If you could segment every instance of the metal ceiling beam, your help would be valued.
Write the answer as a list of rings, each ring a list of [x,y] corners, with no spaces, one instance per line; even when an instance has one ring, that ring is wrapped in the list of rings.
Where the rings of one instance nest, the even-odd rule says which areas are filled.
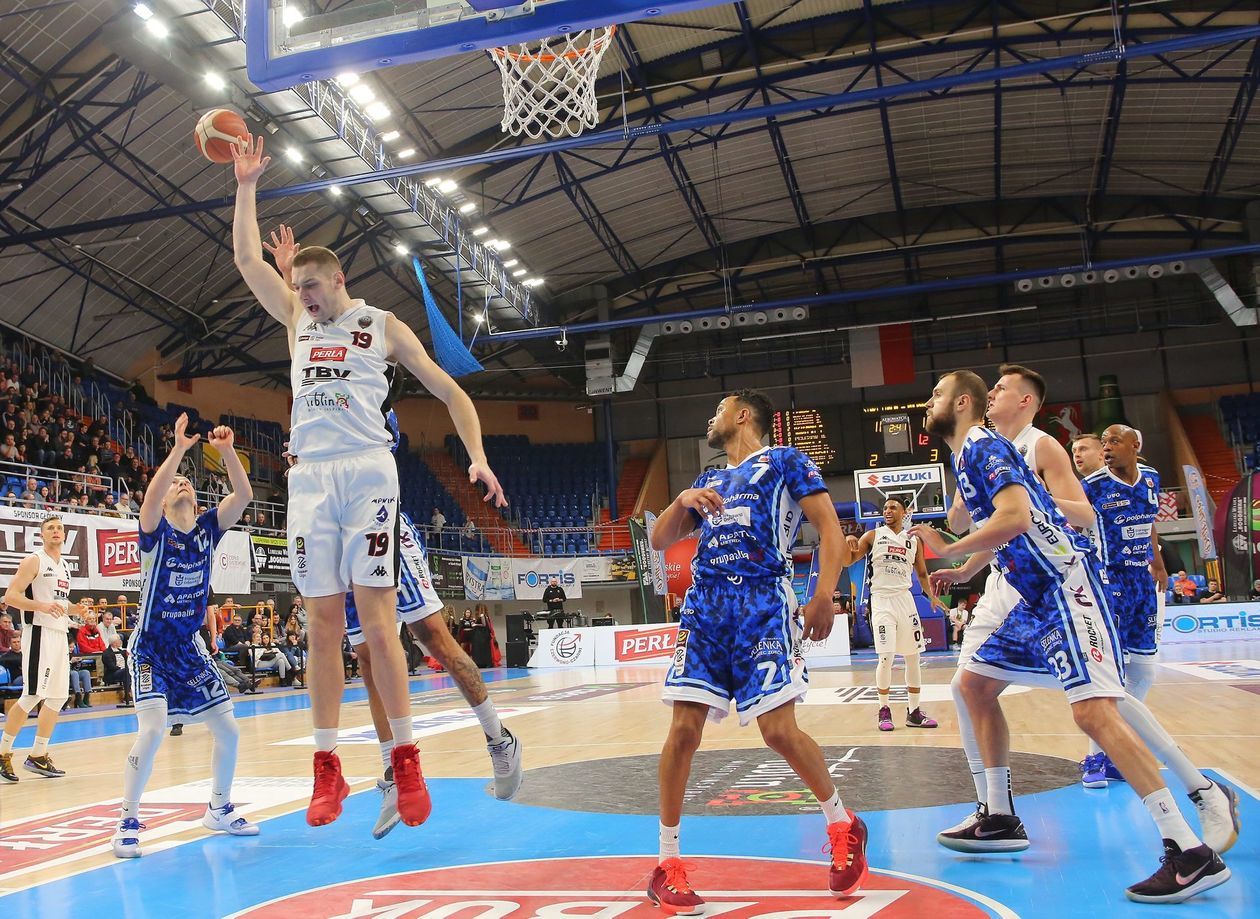
[[[596,239],[624,274],[637,273],[641,270],[617,234],[566,162],[555,154],[553,158],[558,180],[579,216],[587,225]]]
[[[1227,171],[1248,118],[1260,81],[1260,40],[1253,45],[1246,73],[1230,110],[1203,186],[1203,196],[1213,196],[1219,194]]]
[[[603,144],[623,144],[631,138],[700,131],[708,127],[799,114],[818,113],[823,110],[922,94],[937,94],[967,86],[1066,70],[1078,73],[1096,64],[1146,57],[1260,38],[1260,25],[1203,32],[1124,48],[1024,62],[993,69],[947,74],[925,80],[781,102],[773,105],[690,117],[662,123],[597,132],[515,148],[478,153],[351,176],[329,178],[259,191],[260,201],[323,190],[333,185],[349,186],[500,161],[516,160]],[[129,225],[232,206],[233,198],[226,197],[79,223],[73,225],[0,238],[0,248],[73,233]]]
[[[715,250],[719,249],[721,244],[720,234],[706,208],[697,188],[676,148],[674,141],[667,135],[659,135],[658,142],[662,158],[673,178],[679,194],[708,247]],[[643,94],[652,117],[658,120],[664,120],[665,116],[657,106],[653,92],[639,63],[639,52],[627,26],[617,30],[615,36],[633,83]],[[715,174],[714,183],[719,180]]]
[[[788,198],[800,229],[808,237],[812,222],[791,162],[791,158],[780,125],[775,117],[771,116],[766,119],[766,129],[779,166]],[[744,43],[744,52],[752,65],[759,84],[759,92],[764,107],[770,105],[769,85],[762,68],[750,16],[745,2],[741,0],[735,4],[735,12],[739,21]]]
[[[574,335],[607,331],[615,329],[640,327],[656,322],[690,320],[756,310],[769,310],[806,305],[815,310],[846,304],[897,298],[917,297],[925,294],[1011,284],[1023,279],[1033,279],[1046,274],[1074,273],[1089,270],[1101,271],[1168,262],[1207,258],[1223,258],[1260,253],[1260,242],[1208,250],[1197,250],[1093,262],[1089,266],[1079,265],[984,274],[919,282],[911,284],[847,291],[810,297],[797,297],[665,314],[561,325],[490,334],[491,341],[513,341],[550,337],[562,331]]]

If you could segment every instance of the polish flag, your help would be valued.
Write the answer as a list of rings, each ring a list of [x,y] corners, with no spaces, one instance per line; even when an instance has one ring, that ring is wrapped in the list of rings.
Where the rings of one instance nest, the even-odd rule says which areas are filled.
[[[905,323],[849,330],[849,337],[853,387],[860,388],[913,382],[915,376],[914,359],[910,324]]]

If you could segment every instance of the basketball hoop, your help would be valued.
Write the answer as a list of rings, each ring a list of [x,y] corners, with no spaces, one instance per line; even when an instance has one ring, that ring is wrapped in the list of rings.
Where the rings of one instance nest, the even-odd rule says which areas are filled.
[[[541,39],[533,49],[528,43],[491,49],[491,53],[501,72],[505,103],[501,127],[504,132],[517,136],[525,134],[532,138],[570,136],[575,137],[597,124],[598,112],[595,83],[600,64],[616,30],[615,24],[569,34],[559,38]]]

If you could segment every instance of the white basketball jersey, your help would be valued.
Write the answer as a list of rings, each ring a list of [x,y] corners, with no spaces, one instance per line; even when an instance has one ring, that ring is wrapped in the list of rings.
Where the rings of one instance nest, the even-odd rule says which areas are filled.
[[[876,529],[870,556],[872,593],[903,592],[911,590],[911,578],[917,553],[918,541],[907,532],[897,533],[885,524]]]
[[[357,300],[338,320],[321,323],[305,322],[299,326],[295,340],[291,372],[293,398],[289,451],[304,461],[323,460],[389,448],[393,436],[386,419],[389,408],[389,393],[394,367],[387,361],[386,324],[388,313]]]
[[[71,584],[71,574],[69,566],[64,559],[55,560],[42,550],[34,553],[39,560],[38,572],[26,591],[28,598],[42,602],[54,602],[61,606],[63,610],[68,610]],[[55,617],[45,613],[24,611],[21,616],[26,623],[56,631],[67,632],[69,625],[68,616]]]
[[[1042,438],[1050,436],[1045,432],[1035,427],[1030,423],[1023,428],[1011,441],[1019,454],[1035,475],[1041,479],[1036,465],[1036,446]],[[1001,571],[995,559],[990,565],[992,570],[1000,575]]]

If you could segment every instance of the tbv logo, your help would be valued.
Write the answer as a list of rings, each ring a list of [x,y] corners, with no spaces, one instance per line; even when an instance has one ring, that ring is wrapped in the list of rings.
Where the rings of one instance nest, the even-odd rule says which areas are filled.
[[[319,366],[308,366],[303,369],[303,386],[322,380],[329,380],[334,379],[343,380],[351,377],[351,370],[342,368]]]

